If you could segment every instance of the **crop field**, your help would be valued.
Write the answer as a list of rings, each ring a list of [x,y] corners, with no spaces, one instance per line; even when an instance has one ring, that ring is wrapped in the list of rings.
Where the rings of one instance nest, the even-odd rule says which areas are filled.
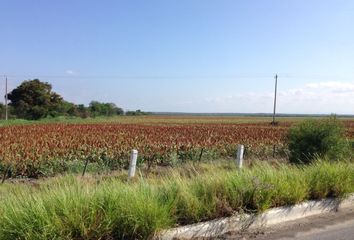
[[[2,172],[10,166],[12,176],[38,177],[67,171],[71,163],[78,163],[81,167],[86,159],[91,163],[104,165],[111,170],[125,168],[128,164],[129,156],[131,149],[137,149],[139,153],[138,163],[149,167],[157,165],[166,166],[190,160],[199,161],[208,158],[227,157],[234,156],[237,144],[245,144],[247,154],[265,157],[271,150],[274,144],[279,151],[283,151],[286,134],[289,127],[297,122],[293,119],[282,119],[278,126],[271,126],[269,118],[213,117],[174,117],[148,116],[146,117],[127,117],[115,118],[102,121],[96,120],[88,120],[56,122],[33,124],[18,124],[0,127],[0,171]],[[348,137],[354,138],[354,120],[344,120]]]
[[[287,152],[287,134],[290,127],[298,123],[298,119],[282,118],[276,126],[270,125],[270,118],[213,117],[177,117],[146,116],[142,117],[125,117],[85,119],[53,119],[34,122],[18,120],[8,122],[0,128],[0,178],[13,177],[0,184],[0,239],[151,239],[162,230],[245,213],[261,213],[270,208],[293,205],[308,200],[316,200],[326,198],[343,198],[354,192],[354,166],[351,153],[342,161],[329,161],[324,157],[306,165],[289,164],[285,161]],[[127,180],[127,166],[132,148],[139,150],[138,167],[138,177]],[[234,161],[236,144],[244,144],[246,148],[245,167],[239,172]],[[354,120],[342,119],[348,139],[353,143],[354,135]],[[83,176],[79,175],[87,162],[91,172]],[[275,144],[276,154],[272,155]]]

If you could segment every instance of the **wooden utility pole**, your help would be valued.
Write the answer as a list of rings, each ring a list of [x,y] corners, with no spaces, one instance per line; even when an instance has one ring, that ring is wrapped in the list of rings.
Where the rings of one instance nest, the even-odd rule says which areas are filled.
[[[275,89],[274,102],[273,117],[273,119],[272,124],[275,125],[276,123],[275,121],[276,109],[277,93],[277,88],[278,76],[276,73],[275,78]]]
[[[8,92],[7,94],[8,90],[8,84],[7,77],[5,74],[5,120],[8,120]]]

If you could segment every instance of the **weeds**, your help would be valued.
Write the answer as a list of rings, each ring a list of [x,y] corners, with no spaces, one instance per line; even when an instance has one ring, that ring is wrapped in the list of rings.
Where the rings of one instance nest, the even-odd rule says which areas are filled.
[[[198,222],[231,215],[237,212],[261,212],[272,207],[291,205],[310,199],[319,199],[327,197],[337,197],[341,198],[354,191],[354,164],[342,162],[335,163],[320,161],[303,167],[280,164],[275,167],[265,163],[255,163],[252,167],[237,171],[233,164],[225,163],[213,165],[209,163],[190,164],[170,170],[159,176],[152,174],[129,183],[125,182],[119,178],[106,178],[90,176],[83,178],[68,175],[48,180],[43,180],[32,186],[27,186],[23,184],[7,184],[0,186],[0,239],[147,239],[154,235],[156,231],[174,226]]]

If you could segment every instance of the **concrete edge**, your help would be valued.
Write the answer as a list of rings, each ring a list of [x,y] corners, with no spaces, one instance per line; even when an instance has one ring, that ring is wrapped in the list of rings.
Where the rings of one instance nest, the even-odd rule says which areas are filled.
[[[255,229],[274,225],[288,221],[291,221],[315,215],[337,211],[341,209],[354,208],[354,194],[350,194],[347,198],[341,200],[339,199],[325,199],[317,201],[308,201],[292,206],[275,208],[268,210],[261,214],[248,214],[236,215],[229,217],[180,227],[166,230],[159,233],[153,238],[156,240],[170,240],[181,239],[204,238],[211,238],[219,236],[232,231],[240,231],[248,229]]]

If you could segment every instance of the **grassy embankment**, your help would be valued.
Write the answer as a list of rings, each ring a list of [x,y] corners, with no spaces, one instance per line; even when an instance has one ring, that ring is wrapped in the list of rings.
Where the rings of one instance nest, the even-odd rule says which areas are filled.
[[[36,182],[34,185],[10,183],[0,186],[0,239],[145,239],[151,237],[156,231],[174,226],[197,222],[231,215],[236,212],[261,212],[272,207],[295,204],[305,200],[332,197],[342,197],[349,193],[354,192],[354,164],[341,162],[332,163],[318,162],[309,166],[299,167],[282,164],[274,166],[264,163],[260,163],[240,171],[236,170],[232,163],[226,163],[214,165],[208,164],[189,165],[167,171],[160,175],[141,177],[129,183],[124,181],[124,176],[117,177],[95,176],[82,178],[73,176],[65,176]]]

